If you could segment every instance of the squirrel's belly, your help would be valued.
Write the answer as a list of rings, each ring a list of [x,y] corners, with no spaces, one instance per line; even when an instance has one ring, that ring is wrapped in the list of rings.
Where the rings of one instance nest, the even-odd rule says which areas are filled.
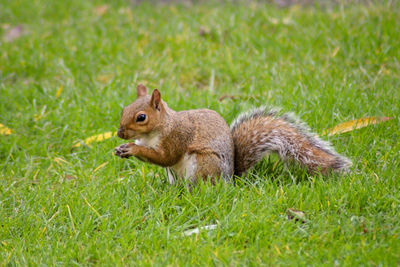
[[[177,163],[174,165],[168,168],[170,170],[167,170],[169,182],[173,184],[176,178],[185,179],[186,181],[195,182],[195,176],[197,168],[196,154],[191,154],[185,153],[184,157]],[[171,169],[174,173],[173,175],[170,171]]]

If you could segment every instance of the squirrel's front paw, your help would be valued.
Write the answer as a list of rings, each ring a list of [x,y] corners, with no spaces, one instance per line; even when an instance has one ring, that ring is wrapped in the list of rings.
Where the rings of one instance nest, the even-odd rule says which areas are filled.
[[[115,148],[115,155],[120,157],[123,158],[127,158],[133,155],[132,150],[133,146],[135,146],[135,145],[131,143],[126,143],[128,144],[123,144],[118,147]]]

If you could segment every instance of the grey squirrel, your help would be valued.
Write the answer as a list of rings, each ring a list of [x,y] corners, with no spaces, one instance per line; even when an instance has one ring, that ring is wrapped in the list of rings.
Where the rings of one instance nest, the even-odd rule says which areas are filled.
[[[308,127],[302,122],[288,114],[280,115],[275,111],[264,108],[260,108],[241,115],[234,121],[230,128],[225,121],[217,112],[206,109],[189,110],[177,112],[169,108],[167,104],[161,100],[161,93],[155,88],[151,96],[147,94],[147,88],[140,83],[137,88],[137,99],[123,109],[118,132],[119,137],[128,140],[132,139],[136,141],[121,145],[115,149],[115,154],[122,158],[133,156],[143,161],[152,163],[167,168],[168,178],[171,184],[177,179],[182,179],[194,183],[199,179],[213,179],[221,177],[228,179],[234,175],[239,176],[244,175],[267,154],[273,152],[277,153],[282,160],[292,160],[298,163],[311,173],[318,172],[325,174],[331,171],[347,170],[351,165],[351,161],[337,153],[329,144],[310,132]]]

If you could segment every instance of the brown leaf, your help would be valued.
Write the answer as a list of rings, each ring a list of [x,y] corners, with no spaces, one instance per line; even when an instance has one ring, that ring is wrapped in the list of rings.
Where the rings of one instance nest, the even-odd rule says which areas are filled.
[[[304,211],[294,210],[296,209],[289,208],[286,212],[287,215],[289,220],[295,220],[295,222],[301,221],[299,222],[303,223],[307,222]]]
[[[380,123],[393,119],[393,117],[365,117],[367,118],[356,119],[358,120],[353,120],[342,123],[339,124],[334,127],[324,131],[323,135],[333,136],[331,135],[339,134],[352,131],[356,129],[358,129],[372,125]]]
[[[102,5],[95,7],[93,10],[93,12],[97,15],[101,16],[105,14],[107,11],[109,7],[108,5]]]
[[[68,180],[72,180],[77,179],[77,177],[69,175],[65,175],[65,179]]]
[[[11,42],[16,39],[20,37],[25,33],[23,25],[17,25],[17,26],[9,28],[7,27],[5,32],[3,36],[4,41],[7,42]]]

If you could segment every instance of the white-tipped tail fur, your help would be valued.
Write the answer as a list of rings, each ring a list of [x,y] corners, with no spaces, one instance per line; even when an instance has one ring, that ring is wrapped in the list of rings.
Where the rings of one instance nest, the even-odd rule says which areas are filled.
[[[244,174],[267,154],[272,152],[276,152],[282,160],[294,160],[311,172],[321,171],[322,173],[326,173],[330,171],[345,170],[351,165],[351,161],[340,155],[333,149],[329,143],[322,140],[317,136],[311,132],[307,126],[293,115],[289,113],[279,115],[279,110],[275,109],[270,109],[263,107],[241,115],[237,118],[231,126],[235,149],[235,169],[234,173],[239,176]]]

